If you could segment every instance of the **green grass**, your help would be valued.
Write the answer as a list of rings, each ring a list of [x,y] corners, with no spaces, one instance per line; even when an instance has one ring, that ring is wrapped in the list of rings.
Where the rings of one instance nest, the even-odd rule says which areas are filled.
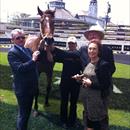
[[[113,76],[115,78],[121,78],[130,79],[130,65],[123,64],[117,63],[116,64],[116,71]]]
[[[5,52],[0,52],[0,64],[3,65],[8,65],[7,57],[7,53]]]
[[[110,130],[130,130],[130,65],[128,65],[116,63],[116,67],[117,69],[114,75],[113,76],[113,81],[116,86],[122,91],[122,94],[117,93],[113,93],[110,102],[109,114],[110,118]],[[15,130],[15,123],[17,115],[17,106],[16,99],[12,90],[11,86],[12,80],[11,75],[11,71],[8,65],[7,58],[7,53],[0,53],[0,130]],[[46,84],[46,78],[44,74],[43,73],[40,77],[40,90],[42,95],[43,93],[43,96],[40,96],[39,101],[39,109],[42,114],[36,118],[35,118],[31,115],[29,122],[29,130],[64,130],[59,125],[59,112],[60,106],[59,93],[59,89],[58,85],[53,84],[53,87],[51,94],[50,101],[51,106],[49,107],[44,107],[43,102],[44,104],[44,95],[46,90],[45,86]],[[77,112],[78,114],[78,118],[82,124],[82,114],[83,108],[83,107],[81,102],[79,100],[78,104],[78,108]],[[54,77],[58,76],[60,77],[62,66],[62,64],[56,64],[54,70]],[[83,130],[83,129],[82,125],[76,130]],[[53,77],[53,83],[56,81],[55,77],[54,79]]]

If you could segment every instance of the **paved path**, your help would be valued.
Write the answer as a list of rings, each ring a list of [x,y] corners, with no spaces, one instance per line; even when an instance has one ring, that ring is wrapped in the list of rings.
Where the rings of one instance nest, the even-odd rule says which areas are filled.
[[[118,63],[121,63],[130,65],[130,55],[120,54],[114,54],[115,61]]]

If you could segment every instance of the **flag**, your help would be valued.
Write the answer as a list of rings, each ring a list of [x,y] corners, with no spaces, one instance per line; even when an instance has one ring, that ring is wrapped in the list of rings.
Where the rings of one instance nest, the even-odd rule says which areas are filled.
[[[107,14],[110,13],[111,13],[111,6],[108,1],[107,5],[108,4]]]

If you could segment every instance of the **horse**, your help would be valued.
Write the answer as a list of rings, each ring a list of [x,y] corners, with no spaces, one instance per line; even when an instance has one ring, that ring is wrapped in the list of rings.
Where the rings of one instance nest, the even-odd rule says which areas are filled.
[[[38,9],[38,14],[41,16],[40,21],[40,35],[38,36],[33,36],[29,35],[26,40],[25,45],[25,47],[30,48],[33,52],[37,50],[40,50],[41,54],[40,55],[40,61],[38,63],[38,67],[39,75],[41,74],[39,73],[45,72],[47,79],[47,84],[45,100],[45,106],[49,106],[49,96],[52,86],[51,87],[52,82],[53,70],[54,64],[53,57],[51,53],[47,48],[49,47],[50,49],[54,42],[53,36],[54,32],[54,19],[55,9],[54,11],[50,10],[49,9],[44,12],[38,6],[37,11]],[[34,111],[36,112],[35,114],[37,117],[38,107],[38,101],[39,91],[38,93],[35,97],[34,102]]]

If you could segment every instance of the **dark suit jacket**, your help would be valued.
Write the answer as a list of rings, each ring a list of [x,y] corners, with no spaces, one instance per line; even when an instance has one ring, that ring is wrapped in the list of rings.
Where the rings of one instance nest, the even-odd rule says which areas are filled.
[[[11,48],[8,53],[8,60],[11,67],[14,78],[13,81],[13,87],[16,94],[22,95],[35,94],[37,92],[38,82],[38,75],[37,71],[36,64],[33,60],[32,62],[32,54],[30,50],[26,48],[27,53],[25,54],[17,45],[13,45],[15,46]]]

